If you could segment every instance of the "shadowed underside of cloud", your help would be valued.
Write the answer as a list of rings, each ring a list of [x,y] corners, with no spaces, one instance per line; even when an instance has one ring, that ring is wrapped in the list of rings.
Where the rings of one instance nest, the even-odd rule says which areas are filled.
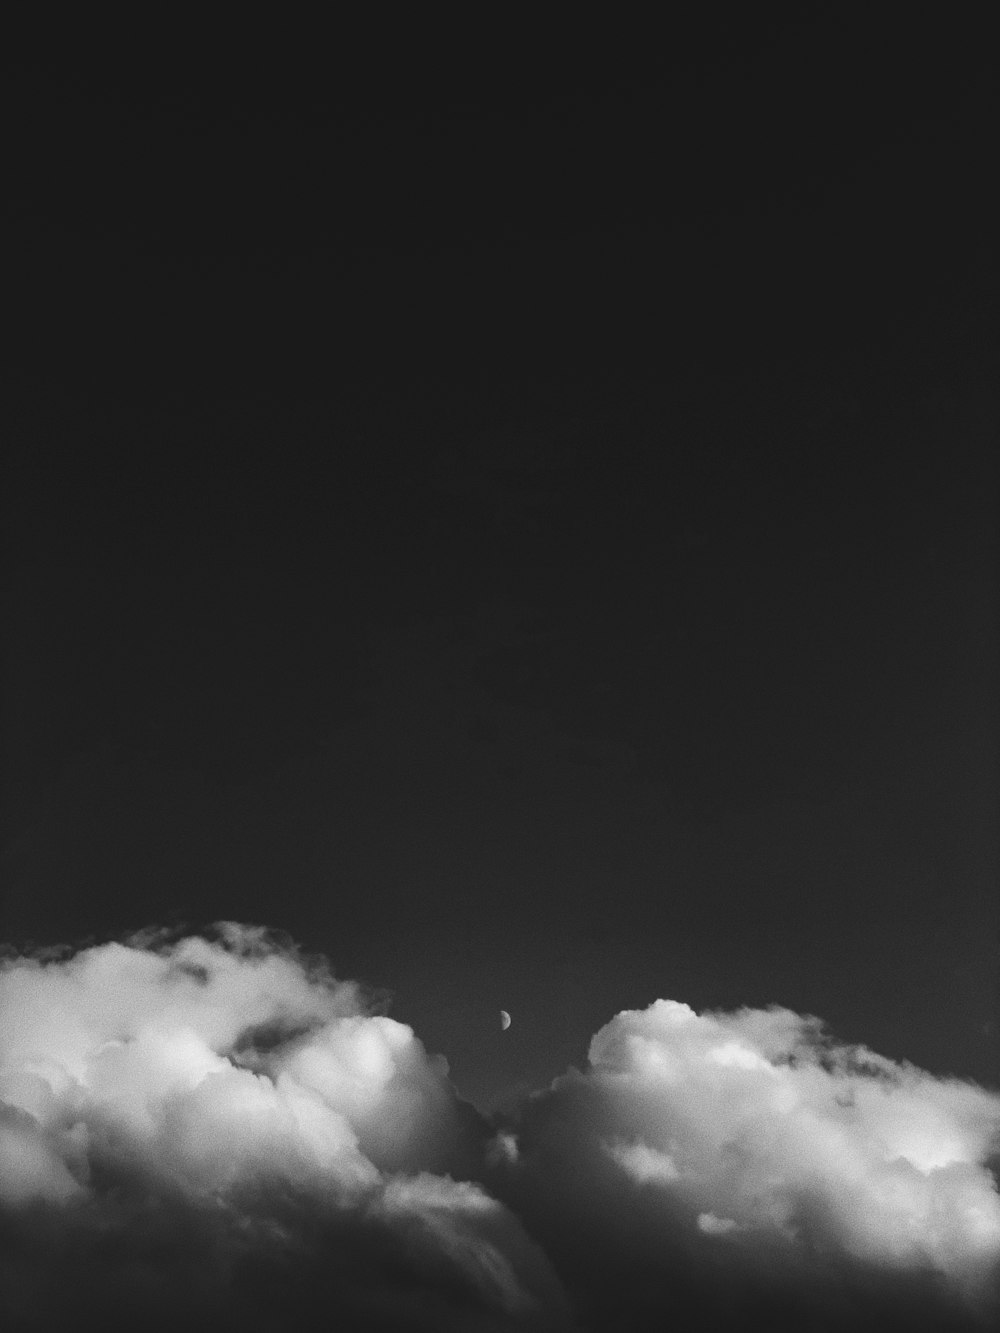
[[[1000,1198],[989,1164],[1000,1134],[1000,1095],[829,1041],[818,1022],[781,1009],[700,1015],[670,1000],[616,1015],[593,1039],[586,1070],[570,1070],[493,1127],[456,1097],[443,1058],[429,1055],[410,1028],[384,1015],[366,992],[262,929],[225,924],[206,937],[174,939],[155,933],[76,951],[4,958],[0,977],[0,1312],[15,1331],[102,1321],[106,1327],[277,1329],[306,1318],[345,1328],[480,1329],[521,1328],[749,1328],[765,1317],[773,1328],[976,1328],[996,1317],[1000,1264]]]

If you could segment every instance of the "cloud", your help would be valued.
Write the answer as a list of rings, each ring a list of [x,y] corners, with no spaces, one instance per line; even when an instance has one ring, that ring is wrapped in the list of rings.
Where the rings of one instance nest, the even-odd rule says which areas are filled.
[[[376,1012],[358,985],[336,981],[327,968],[259,930],[225,924],[216,938],[169,941],[154,934],[57,958],[7,958],[0,976],[0,1108],[0,1194],[5,1242],[0,1277],[10,1328],[74,1326],[99,1318],[125,1324],[270,1330],[322,1307],[326,1318],[366,1327],[458,1328],[558,1325],[563,1297],[546,1260],[507,1209],[468,1177],[486,1127],[453,1093],[443,1060],[429,1056],[410,1028]]]
[[[13,1331],[101,1322],[110,1327],[270,1330],[318,1320],[340,1328],[629,1330],[648,1327],[812,1329],[983,1328],[996,1318],[1000,1267],[1000,1198],[990,1164],[1000,1141],[1000,1095],[833,1041],[817,1020],[779,1009],[700,1014],[673,1000],[618,1014],[593,1037],[585,1069],[570,1070],[488,1123],[454,1094],[444,1062],[368,993],[264,930],[224,923],[207,938],[146,933],[123,943],[2,959],[0,972],[0,1311]]]
[[[650,1284],[673,1293],[675,1315],[682,1293],[699,1311],[716,1306],[741,1319],[764,1301],[772,1318],[841,1319],[856,1326],[865,1311],[898,1316],[902,1326],[995,1316],[1000,1262],[1000,1195],[988,1164],[1000,1141],[1000,1096],[971,1084],[943,1078],[828,1039],[819,1022],[782,1009],[698,1014],[682,1003],[660,1000],[645,1010],[621,1012],[593,1037],[586,1071],[571,1071],[528,1100],[507,1133],[516,1135],[517,1150],[494,1183],[549,1246],[564,1251],[562,1266],[602,1309],[609,1283],[591,1280],[594,1254],[623,1265],[617,1281],[642,1283],[647,1304]]]

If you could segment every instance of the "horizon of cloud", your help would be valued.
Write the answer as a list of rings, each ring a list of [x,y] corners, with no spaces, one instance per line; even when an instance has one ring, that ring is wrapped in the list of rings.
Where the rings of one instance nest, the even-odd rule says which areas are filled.
[[[817,1019],[780,1008],[699,1013],[672,999],[615,1015],[592,1039],[585,1069],[570,1069],[491,1120],[461,1100],[449,1080],[446,1059],[428,1052],[410,1027],[389,1017],[379,996],[272,932],[228,921],[201,935],[175,936],[152,928],[119,942],[0,956],[0,1228],[0,1300],[12,1331],[102,1319],[260,1331],[319,1314],[360,1329],[640,1328],[669,1316],[685,1327],[748,1327],[764,1312],[774,1327],[981,1327],[1000,1310],[1000,1197],[994,1172],[1000,1141],[1000,1093],[833,1041]]]

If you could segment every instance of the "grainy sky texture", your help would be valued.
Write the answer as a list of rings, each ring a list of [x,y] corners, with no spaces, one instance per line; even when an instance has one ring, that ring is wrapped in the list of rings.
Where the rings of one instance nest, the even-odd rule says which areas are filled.
[[[11,1297],[25,1325],[72,1324],[71,1301],[132,1319],[274,1327],[319,1306],[370,1326],[678,1328],[841,1326],[985,1319],[996,1241],[995,1109],[1000,1077],[1000,829],[998,576],[996,85],[988,35],[942,11],[763,15],[747,7],[627,30],[619,22],[435,27],[426,14],[301,31],[285,21],[100,34],[92,21],[5,44],[2,59],[4,313],[12,343],[1,367],[0,939],[8,946],[3,1186]]]

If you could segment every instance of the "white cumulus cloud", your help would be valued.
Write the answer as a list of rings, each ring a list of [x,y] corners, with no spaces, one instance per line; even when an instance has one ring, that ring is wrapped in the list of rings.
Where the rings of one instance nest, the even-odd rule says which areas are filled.
[[[933,1308],[988,1318],[1000,1278],[1000,1196],[988,1162],[1000,1143],[1000,1095],[969,1083],[943,1078],[828,1039],[818,1021],[781,1009],[698,1014],[685,1004],[661,999],[644,1011],[622,1011],[593,1037],[586,1070],[569,1072],[526,1103],[517,1129],[521,1157],[503,1185],[547,1234],[557,1224],[550,1199],[562,1198],[562,1213],[576,1229],[580,1254],[603,1243],[605,1256],[617,1246],[650,1270],[662,1263],[666,1288],[703,1270],[706,1290],[728,1264],[729,1293],[770,1273],[781,1299],[795,1303],[814,1290],[820,1303],[855,1299],[862,1290],[926,1292]]]
[[[592,1039],[586,1068],[569,1070],[489,1123],[456,1096],[444,1061],[354,984],[263,930],[226,923],[204,938],[145,933],[126,942],[27,956],[5,955],[0,965],[0,1314],[13,1333],[87,1325],[254,1333],[314,1323],[350,1329],[500,1330],[746,1329],[767,1325],[772,1333],[984,1329],[1000,1314],[1000,1197],[993,1169],[1000,1140],[1000,1094],[832,1041],[818,1021],[781,1008],[701,1013],[670,999],[614,1016]]]
[[[0,1199],[7,1244],[0,1272],[10,1327],[80,1326],[92,1318],[255,1330],[277,1328],[315,1306],[350,1326],[436,1328],[550,1326],[561,1319],[562,1296],[547,1261],[506,1208],[467,1176],[485,1127],[454,1095],[443,1060],[429,1056],[410,1028],[368,1008],[362,991],[259,930],[226,924],[213,940],[195,937],[169,942],[154,935],[86,949],[64,958],[7,958],[0,979]]]

